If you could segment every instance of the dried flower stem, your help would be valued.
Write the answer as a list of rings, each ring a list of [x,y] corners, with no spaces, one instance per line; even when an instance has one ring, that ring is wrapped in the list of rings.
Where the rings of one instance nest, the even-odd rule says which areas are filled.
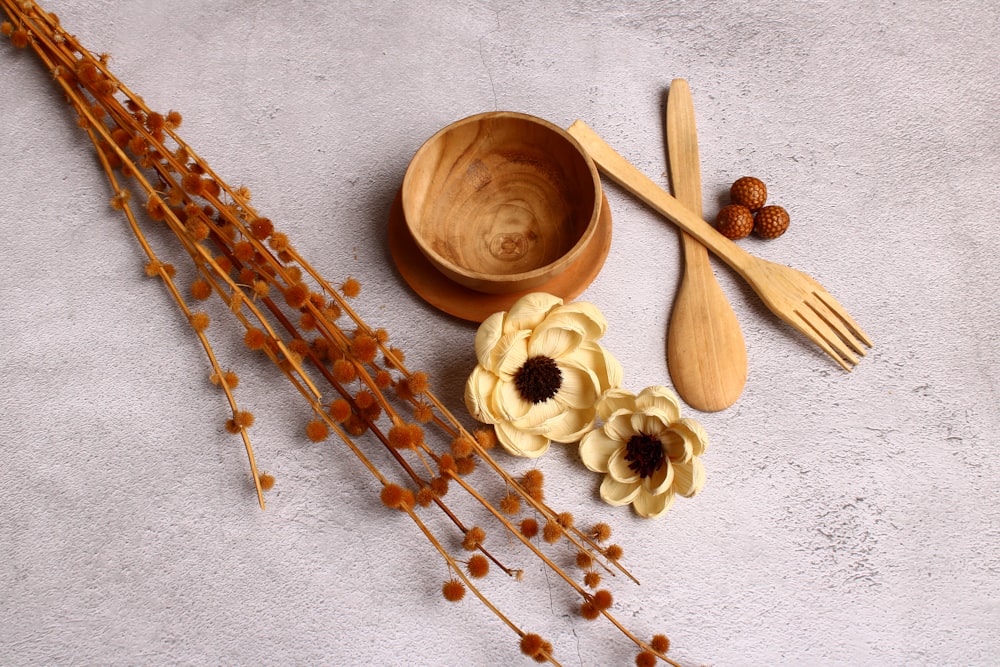
[[[172,297],[185,316],[190,320],[192,313],[180,293],[169,272],[159,260],[142,231],[127,200],[123,198],[122,208],[131,229],[150,261],[156,268],[157,274],[163,281]],[[195,331],[214,372],[220,379],[220,384],[234,416],[239,412],[239,408],[212,347],[204,331]],[[262,510],[267,508],[252,445],[246,428],[240,427],[240,434],[246,451],[259,504]],[[105,154],[98,149],[99,159],[113,190],[117,193],[123,192]],[[87,126],[86,131],[94,146],[99,148],[99,142],[92,126]],[[78,110],[82,111],[76,99],[71,97],[71,101]]]
[[[442,512],[464,538],[463,546],[483,554],[509,576],[519,576],[523,570],[508,567],[482,546],[483,528],[469,528],[443,497],[451,480],[502,529],[512,535],[587,604],[596,599],[458,472],[458,460],[432,447],[420,423],[435,428],[437,436],[468,441],[473,457],[486,463],[508,490],[549,522],[576,552],[586,554],[612,575],[611,567],[636,580],[607,550],[534,495],[500,465],[426,385],[426,376],[408,369],[400,352],[388,345],[388,334],[370,327],[347,301],[358,292],[357,282],[349,278],[338,291],[307,262],[269,220],[258,215],[245,188],[233,189],[175,133],[181,115],[155,113],[108,70],[106,56],[95,57],[32,0],[0,0],[12,23],[5,22],[3,31],[17,47],[30,46],[52,73],[94,145],[113,192],[112,205],[125,213],[129,226],[149,260],[147,272],[160,277],[199,339],[232,413],[231,424],[244,443],[259,504],[263,509],[265,487],[247,431],[252,418],[240,409],[206,333],[208,317],[191,309],[174,280],[174,269],[160,262],[132,209],[131,192],[142,193],[150,219],[164,223],[190,258],[204,296],[216,294],[244,329],[246,346],[264,353],[304,398],[312,416],[310,439],[322,439],[332,432],[383,487],[383,503],[408,515],[458,579],[452,601],[461,598],[464,586],[522,639],[522,650],[539,660],[557,664],[548,643],[522,629],[486,597],[461,567],[460,562],[417,514],[413,492],[392,482],[359,444],[358,437],[369,432],[428,502]],[[641,650],[676,664],[624,627],[605,607],[599,612]],[[338,397],[327,410],[320,380]],[[338,400],[344,408],[333,410]]]
[[[450,554],[441,544],[430,530],[416,515],[412,509],[408,509],[407,513],[426,537],[445,559],[451,569],[484,605],[520,637],[524,637],[526,633],[497,608],[480,590],[465,573]],[[561,665],[550,655],[546,655],[547,661],[555,665]]]

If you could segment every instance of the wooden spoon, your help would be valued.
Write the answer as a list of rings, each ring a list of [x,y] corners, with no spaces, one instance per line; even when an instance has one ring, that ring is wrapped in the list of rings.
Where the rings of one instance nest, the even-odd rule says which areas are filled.
[[[667,340],[667,361],[673,384],[681,398],[693,408],[708,412],[720,411],[732,405],[741,395],[747,376],[747,353],[740,325],[713,273],[706,248],[682,230],[681,234],[685,269],[670,319]],[[675,197],[694,212],[702,215],[701,181],[695,119],[692,98],[687,81],[675,78],[669,89],[666,116],[666,128],[671,184]]]

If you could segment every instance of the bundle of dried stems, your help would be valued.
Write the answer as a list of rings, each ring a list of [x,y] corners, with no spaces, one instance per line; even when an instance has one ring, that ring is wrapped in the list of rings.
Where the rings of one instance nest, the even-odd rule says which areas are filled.
[[[57,17],[28,0],[0,0],[9,20],[2,22],[2,32],[19,48],[29,47],[38,55],[78,115],[79,124],[94,146],[112,190],[111,206],[122,211],[148,259],[146,274],[161,279],[202,345],[212,369],[211,379],[223,392],[231,410],[226,429],[242,438],[260,507],[275,478],[258,470],[248,431],[255,417],[238,406],[235,393],[238,377],[220,365],[208,337],[209,316],[191,304],[214,295],[222,300],[245,332],[245,347],[267,356],[310,406],[313,414],[304,431],[310,441],[339,440],[382,485],[381,500],[386,507],[405,513],[442,557],[450,573],[441,590],[446,599],[458,602],[468,590],[520,637],[520,651],[538,661],[558,664],[550,642],[518,625],[488,599],[473,580],[486,576],[492,565],[518,580],[523,570],[506,566],[484,546],[485,528],[462,521],[454,507],[462,499],[444,499],[450,486],[457,486],[480,515],[538,559],[579,597],[579,614],[588,619],[605,618],[638,647],[637,665],[652,665],[659,659],[677,665],[665,655],[670,643],[663,634],[643,641],[613,616],[611,591],[600,587],[604,577],[620,573],[633,578],[620,564],[621,547],[606,544],[611,529],[605,524],[579,530],[569,512],[556,512],[543,501],[541,470],[533,469],[518,478],[508,473],[489,452],[496,440],[492,431],[469,432],[430,389],[427,374],[408,370],[401,351],[389,345],[386,331],[368,326],[346,301],[358,294],[361,285],[350,277],[335,289],[297,252],[286,236],[252,208],[247,188],[230,188],[176,133],[181,114],[154,112],[108,70],[108,55],[95,56],[61,27]],[[134,202],[139,197],[147,224],[164,224],[192,261],[187,296],[179,286],[175,267],[159,260],[136,216]],[[494,504],[465,477],[479,462],[502,481],[506,494]],[[393,481],[365,451],[366,444],[381,444],[396,463],[403,481]],[[441,538],[421,516],[434,506],[458,533]],[[560,547],[581,571],[580,582],[549,553]],[[319,387],[332,389],[332,401]],[[527,509],[532,516],[517,519]]]

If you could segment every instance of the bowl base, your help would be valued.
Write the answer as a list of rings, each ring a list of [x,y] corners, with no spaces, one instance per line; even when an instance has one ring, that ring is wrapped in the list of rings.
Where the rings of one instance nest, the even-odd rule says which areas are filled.
[[[561,273],[549,281],[530,290],[501,294],[492,294],[476,291],[455,282],[436,269],[418,248],[407,227],[403,211],[401,193],[397,193],[389,213],[388,232],[389,249],[398,270],[406,283],[423,299],[436,308],[461,319],[480,323],[495,312],[508,310],[521,296],[533,292],[546,292],[569,301],[581,294],[598,275],[603,266],[610,249],[612,233],[611,215],[606,197],[602,194],[601,212],[593,240],[578,258]]]

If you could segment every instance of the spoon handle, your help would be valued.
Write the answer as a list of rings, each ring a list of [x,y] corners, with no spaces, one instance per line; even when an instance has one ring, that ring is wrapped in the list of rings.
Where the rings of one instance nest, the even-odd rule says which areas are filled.
[[[675,198],[699,216],[703,216],[700,161],[693,101],[689,86],[684,79],[673,79],[668,94],[666,117],[667,152],[670,169],[670,184]],[[684,233],[687,239],[694,240],[690,236]]]
[[[680,396],[692,407],[707,412],[719,411],[733,404],[741,394],[747,377],[747,358],[745,344],[739,324],[713,273],[706,247],[686,232],[681,231],[684,265],[684,272],[668,325],[667,346],[667,362],[674,386]],[[671,186],[677,200],[701,218],[702,214],[702,197],[700,163],[693,101],[689,86],[684,79],[674,79],[669,89],[666,117],[666,129]]]

